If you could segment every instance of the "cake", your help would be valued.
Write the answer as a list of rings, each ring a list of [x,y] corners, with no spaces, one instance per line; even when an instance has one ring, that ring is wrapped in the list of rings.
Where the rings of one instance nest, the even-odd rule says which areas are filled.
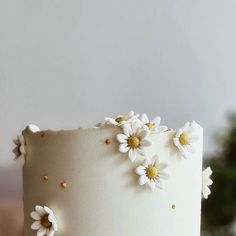
[[[202,195],[207,198],[210,193],[209,185],[213,183],[210,179],[211,171],[209,167],[204,173],[204,178],[202,178],[202,158],[203,130],[201,126],[194,121],[186,123],[183,128],[176,130],[160,125],[160,116],[150,120],[146,114],[137,115],[132,111],[126,115],[120,115],[114,118],[105,118],[105,121],[91,128],[80,128],[73,130],[40,130],[36,125],[29,125],[15,141],[16,147],[14,151],[17,159],[23,163],[24,236],[54,236],[144,236],[148,235],[171,236],[200,236],[201,203]]]

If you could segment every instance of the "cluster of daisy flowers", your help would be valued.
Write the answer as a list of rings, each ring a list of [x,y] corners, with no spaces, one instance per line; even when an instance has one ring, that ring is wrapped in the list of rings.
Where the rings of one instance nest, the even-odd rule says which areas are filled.
[[[169,130],[167,126],[160,125],[162,119],[158,116],[153,119],[149,119],[146,114],[139,115],[131,111],[126,115],[119,115],[114,118],[105,118],[106,123],[107,123],[121,127],[123,132],[117,135],[117,138],[120,144],[119,151],[123,153],[128,153],[128,157],[132,162],[136,159],[138,154],[145,156],[145,149],[153,144],[148,138],[153,134],[157,134]],[[196,134],[197,123],[194,121],[192,122],[187,122],[183,127],[176,131],[173,140],[175,146],[183,157],[187,158],[196,152],[195,148],[195,144],[198,142],[199,138]]]
[[[119,143],[119,151],[122,153],[127,153],[128,158],[133,162],[137,159],[138,156],[143,156],[144,161],[142,165],[141,165],[136,168],[136,172],[139,176],[139,185],[146,185],[153,190],[157,188],[162,188],[162,180],[169,177],[165,171],[168,166],[167,163],[160,162],[159,157],[156,155],[151,158],[146,155],[146,149],[152,145],[150,138],[151,135],[159,133],[169,131],[169,127],[160,125],[162,119],[158,116],[153,119],[149,119],[146,114],[139,115],[131,111],[126,115],[119,115],[114,118],[105,118],[106,123],[121,127],[122,132],[117,135],[117,139]],[[194,120],[193,122],[188,122],[181,128],[176,131],[175,132],[172,142],[177,149],[179,154],[185,158],[191,157],[196,151],[196,143],[198,142],[199,138],[195,131],[196,131],[197,124]],[[203,193],[204,197],[210,192],[206,186]],[[209,184],[209,181],[206,183]]]
[[[142,164],[136,168],[136,172],[139,176],[139,185],[147,185],[151,190],[155,190],[157,188],[162,188],[162,179],[167,179],[168,175],[165,171],[168,165],[159,161],[159,157],[156,155],[151,158],[146,155],[146,149],[152,145],[150,138],[151,135],[167,131],[168,127],[160,125],[161,121],[161,117],[156,117],[150,120],[146,114],[139,115],[131,111],[126,115],[119,115],[115,118],[105,118],[107,123],[121,127],[122,133],[117,134],[117,139],[119,143],[119,151],[122,153],[127,153],[128,158],[133,162],[137,159],[138,155],[143,156],[144,160]]]

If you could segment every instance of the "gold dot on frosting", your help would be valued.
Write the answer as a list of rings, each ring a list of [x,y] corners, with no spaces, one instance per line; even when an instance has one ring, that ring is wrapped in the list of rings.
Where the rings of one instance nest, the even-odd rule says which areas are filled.
[[[105,142],[106,144],[110,144],[111,142],[111,140],[110,139],[106,139]]]
[[[44,175],[43,178],[46,182],[48,179],[48,175]]]
[[[174,204],[173,203],[171,207],[173,210],[176,209],[176,205]]]
[[[60,186],[61,184],[61,188],[65,189],[66,187],[67,189],[67,185],[68,186],[66,182],[61,182]]]

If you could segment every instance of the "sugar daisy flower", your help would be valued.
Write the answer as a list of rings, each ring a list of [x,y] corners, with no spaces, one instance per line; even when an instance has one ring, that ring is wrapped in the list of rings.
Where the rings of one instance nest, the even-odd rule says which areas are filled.
[[[128,153],[129,158],[132,162],[137,158],[137,154],[144,155],[145,155],[145,148],[152,145],[152,143],[148,138],[149,134],[149,130],[142,129],[140,128],[139,123],[134,123],[130,124],[125,124],[123,127],[123,133],[117,134],[117,139],[120,144],[119,147],[119,151],[123,153]]]
[[[212,174],[213,173],[210,167],[209,167],[205,169],[202,174],[202,193],[204,198],[207,199],[208,199],[208,197],[211,193],[210,188],[209,190],[209,186],[213,184],[213,182],[210,177]]]
[[[140,176],[139,179],[139,184],[142,185],[146,185],[153,191],[157,188],[163,189],[162,188],[162,181],[163,179],[167,179],[170,177],[169,176],[165,171],[165,170],[168,166],[167,163],[161,162],[159,160],[158,156],[156,155],[151,159],[148,157],[145,158],[144,163],[136,168],[136,173]]]
[[[134,111],[130,111],[128,114],[124,115],[119,115],[115,118],[113,118],[105,117],[105,121],[110,124],[116,125],[117,126],[121,126],[134,120],[140,115],[138,114],[134,114]]]
[[[174,144],[179,150],[183,157],[187,158],[189,157],[196,152],[195,148],[195,144],[199,139],[199,137],[195,134],[195,130],[196,126],[197,125],[195,121],[191,122],[187,122],[184,126],[184,127],[179,129],[176,133],[173,139]]]
[[[140,119],[144,128],[150,130],[151,133],[156,133],[163,132],[169,129],[168,128],[167,126],[160,126],[161,120],[162,119],[158,116],[151,120],[148,117],[145,113],[141,115]]]
[[[37,236],[53,236],[57,230],[58,229],[56,219],[52,210],[49,208],[45,206],[44,207],[40,206],[36,205],[38,206],[35,206],[35,211],[31,212],[31,217],[36,221],[31,225],[31,229],[36,230],[37,230]]]
[[[21,162],[23,166],[25,163],[26,149],[25,140],[23,135],[18,135],[16,140],[13,141],[16,146],[13,150],[13,152],[15,155],[15,160],[18,160],[18,158]]]

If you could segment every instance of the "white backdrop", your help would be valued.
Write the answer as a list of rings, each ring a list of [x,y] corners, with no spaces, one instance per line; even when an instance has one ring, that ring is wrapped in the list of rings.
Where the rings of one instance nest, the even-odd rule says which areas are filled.
[[[212,150],[212,132],[224,126],[225,112],[236,107],[235,81],[236,41],[236,1],[232,0],[161,0],[49,0],[0,0],[0,164],[0,181],[1,187],[0,196],[21,195],[20,166],[13,161],[11,140],[29,123],[34,123],[43,128],[75,128],[79,126],[89,126],[103,119],[104,116],[112,116],[118,113],[125,113],[132,109],[138,112],[146,112],[151,116],[158,115],[162,117],[163,123],[175,128],[183,125],[185,121],[195,119],[205,128],[205,151]]]

